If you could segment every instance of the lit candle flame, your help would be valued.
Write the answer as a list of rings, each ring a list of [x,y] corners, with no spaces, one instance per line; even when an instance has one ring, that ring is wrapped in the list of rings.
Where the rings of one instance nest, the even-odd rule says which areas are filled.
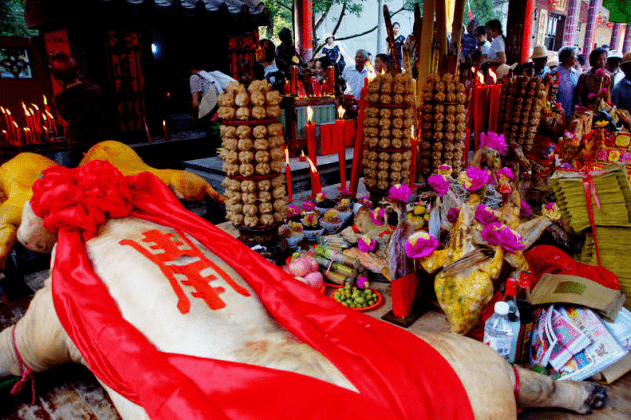
[[[484,85],[485,84],[485,80],[484,76],[482,72],[478,71],[477,74],[477,76],[480,82],[480,84]]]
[[[365,65],[368,69],[368,75],[367,77],[369,82],[372,82],[376,76],[375,72],[373,67],[369,61],[366,61]]]
[[[4,115],[6,113],[4,107],[2,106],[0,106],[0,110]]]
[[[313,163],[309,157],[307,157],[307,160],[309,164],[311,172],[314,173],[318,173],[317,168]]]
[[[285,157],[285,161],[287,166],[289,165],[289,156],[288,149],[286,146],[284,152]]]
[[[163,118],[162,123],[163,128],[166,128],[166,122]]]
[[[301,150],[301,158],[304,158],[305,157],[304,150]]]
[[[31,104],[32,107],[37,111],[39,111],[39,109],[37,105],[35,104]]]
[[[27,116],[29,115],[27,109],[27,108],[24,102],[22,102],[22,106],[25,114]]]
[[[411,138],[414,139],[415,139],[415,133],[413,125],[412,127],[410,127],[411,134]]]
[[[10,116],[12,115],[10,110],[8,108],[6,109],[6,113],[9,117]]]
[[[343,119],[343,118],[345,114],[345,109],[340,105],[337,110],[338,111],[339,119]]]
[[[492,79],[493,80],[493,84],[496,84],[497,82],[497,76],[495,72],[491,69],[489,69],[489,75]]]
[[[170,98],[171,94],[172,93],[168,92],[166,94],[167,98]]]
[[[13,121],[13,125],[14,125],[16,129],[19,129],[19,124],[18,126],[17,122]]]
[[[308,106],[307,109],[307,115],[308,123],[311,123],[313,116],[313,110],[311,106]]]
[[[43,95],[43,103],[46,107],[47,103],[47,100],[46,95]]]

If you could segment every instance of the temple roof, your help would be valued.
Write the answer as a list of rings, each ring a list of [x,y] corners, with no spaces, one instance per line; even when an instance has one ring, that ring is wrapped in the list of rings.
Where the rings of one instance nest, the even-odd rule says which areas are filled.
[[[70,22],[74,19],[82,19],[89,20],[98,16],[101,20],[109,18],[119,20],[130,18],[146,20],[153,16],[168,17],[172,16],[189,17],[228,17],[230,21],[235,21],[248,26],[264,26],[270,23],[270,13],[260,0],[26,0],[25,16],[28,27],[32,29],[40,29],[44,26],[53,22],[63,20]],[[232,22],[226,21],[227,26]]]

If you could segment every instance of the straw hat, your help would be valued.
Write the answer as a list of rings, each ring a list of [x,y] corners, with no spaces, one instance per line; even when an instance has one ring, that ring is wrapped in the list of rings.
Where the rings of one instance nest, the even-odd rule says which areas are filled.
[[[631,63],[631,52],[624,54],[624,56],[622,58],[620,65],[627,63]]]
[[[504,63],[497,67],[496,72],[497,77],[500,78],[506,76],[511,69],[511,67]]]
[[[534,47],[533,54],[532,53],[531,59],[546,58],[548,57],[548,52],[546,47],[542,45],[538,45]]]

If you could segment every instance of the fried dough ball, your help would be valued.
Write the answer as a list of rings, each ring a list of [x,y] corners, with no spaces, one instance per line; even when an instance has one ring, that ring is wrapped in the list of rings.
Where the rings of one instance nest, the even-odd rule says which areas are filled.
[[[228,150],[233,151],[237,149],[238,140],[236,138],[224,137],[222,140],[222,146]]]
[[[230,107],[234,107],[235,103],[235,99],[233,94],[226,92],[223,93],[218,95],[217,100],[220,106]]]
[[[244,223],[243,221],[244,226],[253,228],[257,226],[259,222],[259,218],[256,216],[245,216],[244,219]]]
[[[268,132],[268,135],[272,136],[276,136],[284,134],[283,133],[283,127],[282,123],[271,123],[273,124],[268,124],[267,128]]]
[[[243,151],[250,150],[252,147],[252,140],[248,138],[243,138],[245,139],[240,139],[237,144],[237,146],[238,150]]]
[[[372,136],[370,137],[365,137],[365,142],[368,146],[369,147],[377,147],[377,146],[379,143],[379,138],[377,137]]]
[[[236,151],[232,151],[225,149],[225,155],[222,157],[225,162],[230,164],[237,163],[238,157],[238,155]]]
[[[379,108],[372,106],[370,106],[366,108],[365,112],[365,116],[368,118],[377,117],[379,114]]]
[[[254,216],[258,213],[258,209],[256,205],[254,204],[246,204],[244,205],[243,206],[243,214],[246,216]]]
[[[269,142],[267,139],[263,138],[259,139],[255,139],[253,146],[254,146],[255,150],[259,151],[262,150],[267,150],[269,147]]]
[[[224,162],[222,166],[223,169],[227,176],[232,176],[236,175],[239,171],[239,165],[235,163],[230,164],[225,162]]]
[[[222,186],[224,186],[226,190],[231,191],[240,191],[241,185],[241,183],[237,180],[236,180],[226,177],[222,182]]]
[[[253,106],[251,114],[253,119],[260,120],[265,119],[267,115],[265,106]]]
[[[218,117],[223,120],[234,120],[235,116],[235,110],[233,107],[229,107],[221,106],[223,107],[219,107],[217,113],[218,113]]]
[[[279,199],[284,198],[286,193],[285,186],[283,185],[280,186],[273,189],[275,190],[272,191],[272,195],[275,199]]]
[[[391,146],[394,148],[398,149],[402,147],[403,146],[403,142],[402,140],[398,138],[395,138],[391,140]]]
[[[232,138],[236,137],[236,131],[237,127],[229,125],[220,125],[220,133],[221,137],[226,138],[224,137]]]
[[[267,127],[264,125],[258,125],[254,127],[253,132],[252,132],[255,139],[262,139],[266,137],[267,135]]]
[[[254,167],[253,165],[248,163],[249,164],[243,164],[239,165],[239,173],[241,176],[248,177],[253,175],[254,173]]]
[[[382,148],[386,149],[390,147],[391,143],[389,138],[380,138],[379,141],[378,145],[381,149]]]
[[[246,107],[241,107],[237,109],[235,113],[235,117],[239,120],[245,121],[250,119],[250,108]]]
[[[267,151],[260,150],[256,152],[255,157],[254,157],[257,163],[265,163],[269,161],[270,159],[270,153]]]
[[[284,159],[284,152],[283,148],[279,147],[275,147],[270,150],[270,154],[269,156],[270,160],[275,161],[283,161]]]
[[[275,211],[284,214],[286,210],[286,203],[284,199],[278,199],[274,201],[273,206]]]
[[[244,204],[253,204],[256,202],[257,198],[257,194],[253,193],[243,193],[242,196],[242,200]]]
[[[365,127],[374,127],[378,126],[379,122],[379,118],[374,117],[370,117],[365,119],[364,124]]]
[[[235,225],[243,225],[244,221],[244,215],[242,214],[235,214],[231,215],[231,222]]]
[[[389,175],[388,171],[382,170],[377,173],[377,179],[382,180],[387,180]]]
[[[235,104],[239,107],[246,107],[249,105],[250,99],[248,93],[244,90],[243,90],[235,96]]]
[[[266,102],[268,106],[272,106],[279,105],[282,99],[281,93],[275,90],[269,90],[266,94]]]
[[[278,118],[282,112],[280,106],[276,105],[274,106],[267,106],[266,109],[267,117],[270,118]]]
[[[392,103],[392,96],[389,94],[381,94],[379,97],[379,102],[383,104],[388,104]]]
[[[260,175],[265,175],[269,174],[271,169],[269,163],[258,163],[256,166],[255,172]]]
[[[392,110],[387,108],[383,108],[382,110],[381,108],[379,115],[381,119],[386,118],[388,119],[392,117]]]

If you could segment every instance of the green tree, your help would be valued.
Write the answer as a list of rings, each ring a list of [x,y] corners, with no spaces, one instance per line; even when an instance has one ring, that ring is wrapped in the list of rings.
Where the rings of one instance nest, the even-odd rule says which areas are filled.
[[[13,36],[18,37],[37,36],[39,32],[28,29],[26,23],[24,15],[24,0],[0,0],[0,36]]]
[[[509,0],[470,0],[470,4],[473,17],[479,21],[483,25],[490,20],[497,19],[501,21],[505,18],[502,11],[502,6],[506,4]],[[465,16],[469,15],[466,8],[465,10]]]

